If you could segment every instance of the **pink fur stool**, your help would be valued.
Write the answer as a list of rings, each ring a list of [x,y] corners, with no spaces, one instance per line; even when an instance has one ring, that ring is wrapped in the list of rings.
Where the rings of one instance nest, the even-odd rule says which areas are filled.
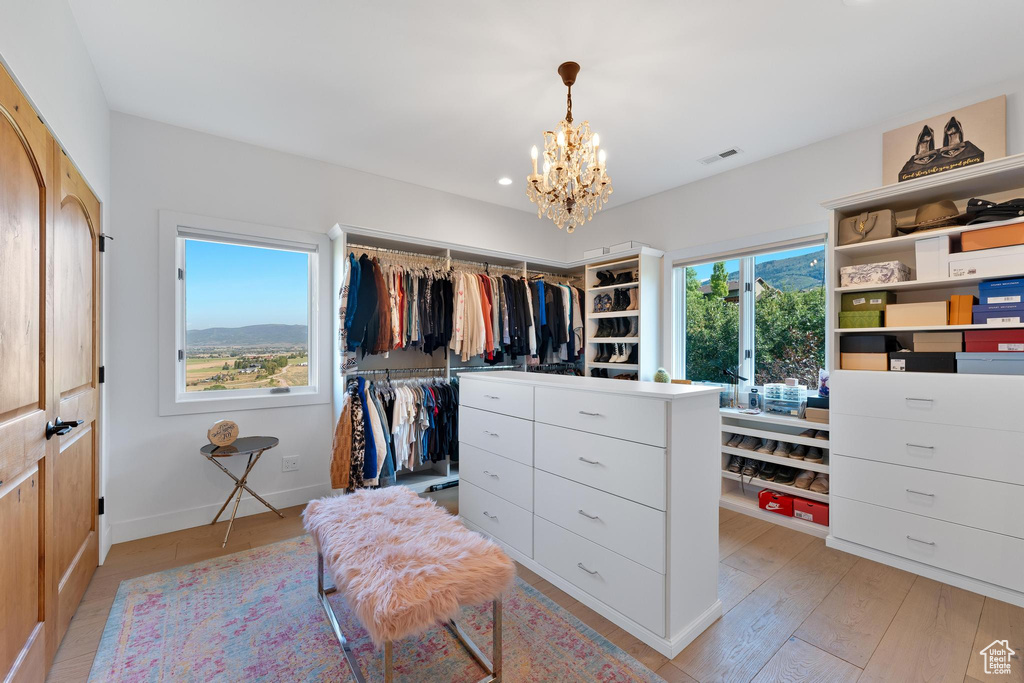
[[[318,595],[356,681],[365,680],[326,596],[339,590],[377,647],[383,646],[385,681],[393,681],[392,641],[420,634],[438,623],[444,623],[488,673],[481,681],[500,681],[501,672],[501,594],[511,588],[515,575],[515,565],[495,543],[464,527],[456,517],[402,485],[310,501],[304,512],[304,525],[318,545]],[[489,660],[454,620],[462,606],[483,604],[493,602],[493,662]],[[324,566],[333,578],[335,588],[324,588]]]

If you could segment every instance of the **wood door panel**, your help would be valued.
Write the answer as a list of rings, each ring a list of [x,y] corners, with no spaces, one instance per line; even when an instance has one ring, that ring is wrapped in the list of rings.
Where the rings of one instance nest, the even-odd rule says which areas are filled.
[[[46,441],[39,436],[45,433],[46,415],[41,411],[32,411],[31,413],[7,420],[0,419],[0,486],[8,482],[44,457],[46,450]]]
[[[0,489],[0,536],[3,540],[3,548],[0,554],[0,609],[0,622],[3,626],[0,642],[0,672],[8,672],[23,654],[43,619],[40,607],[40,534],[42,513],[39,494],[40,480],[38,468],[34,466],[25,473]]]
[[[76,194],[68,194],[62,200],[60,211],[56,221],[56,237],[54,245],[55,277],[54,310],[57,328],[56,343],[57,392],[61,397],[93,383],[94,369],[93,327],[94,315],[94,233],[83,204]]]
[[[93,449],[92,440],[93,434],[89,425],[77,428],[74,440],[62,448],[55,461],[53,486],[55,529],[55,548],[54,565],[59,581],[63,582],[66,573],[93,531],[92,512],[95,505],[92,490],[93,468],[92,455]]]

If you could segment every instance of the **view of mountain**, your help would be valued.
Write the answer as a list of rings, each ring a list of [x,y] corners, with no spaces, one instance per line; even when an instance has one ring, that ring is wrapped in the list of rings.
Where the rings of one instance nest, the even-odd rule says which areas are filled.
[[[824,247],[820,250],[797,256],[760,263],[755,266],[755,274],[773,288],[785,291],[802,291],[824,286]],[[728,281],[739,280],[739,272],[728,273]]]
[[[308,341],[308,330],[307,325],[262,324],[231,328],[220,327],[197,330],[187,330],[186,337],[187,344],[192,347],[225,346],[247,346],[306,345]]]

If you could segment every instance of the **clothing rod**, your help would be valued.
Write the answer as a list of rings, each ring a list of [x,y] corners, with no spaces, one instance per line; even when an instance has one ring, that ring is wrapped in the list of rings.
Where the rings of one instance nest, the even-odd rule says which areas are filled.
[[[428,259],[444,262],[449,259],[445,256],[400,250],[350,243],[346,247],[351,251],[371,251],[379,253],[402,255]]]
[[[345,371],[345,375],[383,375],[399,373],[411,373],[415,374],[428,373],[435,373],[444,372],[446,368],[397,368],[391,369],[387,368],[379,369],[368,369],[364,370],[354,369]]]
[[[493,366],[477,366],[455,367],[451,367],[451,372],[478,371],[485,370],[523,369],[521,365],[495,365]]]

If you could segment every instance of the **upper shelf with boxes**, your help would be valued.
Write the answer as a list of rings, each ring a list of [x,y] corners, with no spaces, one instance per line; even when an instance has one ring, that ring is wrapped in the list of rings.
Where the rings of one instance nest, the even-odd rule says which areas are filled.
[[[1024,374],[1024,198],[1024,154],[942,175],[946,178],[930,178],[925,184],[912,181],[825,203],[832,211],[832,310],[837,312],[830,322],[834,353],[833,369],[1002,374]]]

